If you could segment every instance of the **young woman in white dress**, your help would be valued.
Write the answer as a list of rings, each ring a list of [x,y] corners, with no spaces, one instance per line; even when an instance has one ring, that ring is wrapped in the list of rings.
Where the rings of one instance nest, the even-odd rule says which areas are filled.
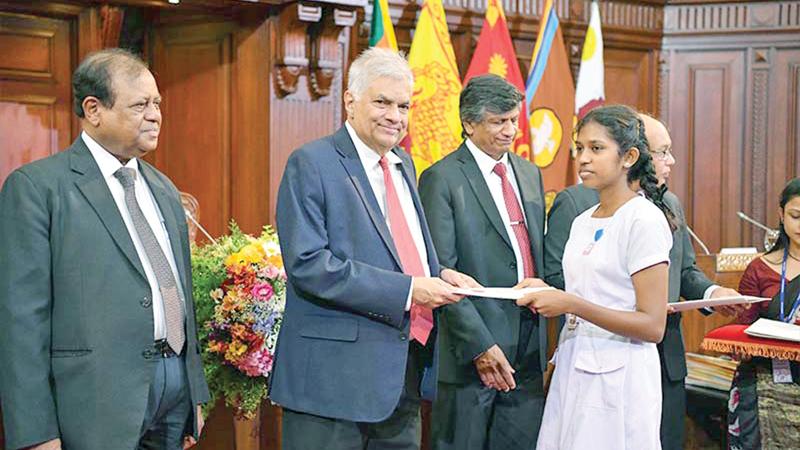
[[[567,315],[554,359],[555,365],[537,445],[538,450],[643,450],[660,449],[661,383],[659,360],[656,345],[664,334],[667,309],[669,252],[672,244],[671,222],[674,216],[662,201],[663,189],[659,190],[641,119],[628,107],[616,105],[594,109],[577,124],[577,158],[580,176],[586,186],[598,191],[600,203],[577,217],[573,222],[563,258],[565,291],[552,290],[526,296],[517,302],[547,317]]]

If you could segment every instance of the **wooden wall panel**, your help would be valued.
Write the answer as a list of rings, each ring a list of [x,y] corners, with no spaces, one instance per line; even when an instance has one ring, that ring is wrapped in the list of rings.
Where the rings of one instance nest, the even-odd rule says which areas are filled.
[[[626,104],[638,109],[652,113],[656,112],[657,101],[655,51],[612,48],[605,48],[604,53],[606,99],[607,103],[619,103]]]
[[[50,155],[70,145],[72,137],[70,126],[71,109],[71,90],[70,86],[72,41],[71,36],[71,24],[70,20],[4,13],[0,12],[0,137],[0,185],[8,174],[21,165]]]
[[[232,54],[232,31],[228,23],[162,27],[154,33],[152,57],[154,71],[163,99],[162,109],[163,121],[159,147],[153,156],[156,165],[167,174],[179,189],[195,196],[199,200],[202,224],[214,236],[225,233],[231,213],[231,116],[232,94],[231,72]]]
[[[714,253],[724,246],[736,246],[740,244],[741,224],[735,215],[742,205],[741,189],[742,161],[744,152],[742,127],[734,125],[743,118],[744,78],[745,53],[740,51],[675,53],[671,64],[670,105],[668,120],[671,130],[676,163],[672,170],[670,188],[683,200],[688,222]]]
[[[800,38],[800,0],[765,2],[722,2],[711,4],[696,2],[666,6],[664,10],[664,38],[660,76],[663,91],[659,107],[672,129],[677,162],[670,185],[684,202],[692,203],[706,196],[705,189],[721,188],[722,196],[706,210],[699,203],[688,220],[715,252],[722,246],[755,246],[762,249],[764,232],[738,220],[734,214],[739,210],[770,226],[776,226],[777,198],[786,181],[798,174],[797,112],[798,94],[796,84]],[[721,64],[725,72],[724,85],[707,87],[722,90],[723,114],[717,118],[713,117],[715,104],[703,105],[703,97],[711,95],[708,91],[687,99],[689,75],[705,64],[709,67]],[[698,166],[693,156],[685,156],[686,151],[694,155],[703,152],[718,153],[724,160],[718,163],[710,160],[715,156],[703,156],[708,166]],[[701,145],[693,140],[702,133],[719,136],[719,142],[707,141]],[[722,180],[716,186],[713,178]]]

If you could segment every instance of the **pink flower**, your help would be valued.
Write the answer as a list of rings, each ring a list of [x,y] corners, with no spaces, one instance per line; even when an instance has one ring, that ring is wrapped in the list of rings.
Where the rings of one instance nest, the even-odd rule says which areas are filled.
[[[256,299],[263,301],[267,301],[272,297],[274,292],[272,286],[268,283],[258,283],[252,288],[251,293]]]
[[[237,363],[237,368],[247,375],[252,377],[261,376],[267,376],[271,371],[273,360],[273,355],[269,353],[265,348],[261,350],[249,353]]]

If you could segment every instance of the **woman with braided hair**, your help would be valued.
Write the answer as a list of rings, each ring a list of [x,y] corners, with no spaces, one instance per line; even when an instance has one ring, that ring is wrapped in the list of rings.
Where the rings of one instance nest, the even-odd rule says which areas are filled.
[[[664,334],[667,310],[669,253],[672,245],[671,224],[675,217],[663,201],[664,188],[659,188],[641,119],[629,107],[616,105],[593,109],[577,125],[577,160],[580,176],[587,187],[598,191],[600,203],[581,214],[573,222],[563,256],[564,290],[548,290],[522,297],[517,303],[547,317],[567,315],[554,359],[555,367],[537,445],[538,450],[603,449],[633,448],[639,450],[660,449],[661,381],[659,358],[656,346]]]

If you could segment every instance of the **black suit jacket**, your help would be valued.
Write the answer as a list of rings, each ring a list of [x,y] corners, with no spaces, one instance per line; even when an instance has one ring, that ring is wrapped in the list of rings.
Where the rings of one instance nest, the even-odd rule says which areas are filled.
[[[563,290],[564,282],[561,261],[572,223],[575,218],[599,201],[596,191],[579,184],[566,189],[557,195],[548,217],[548,230],[545,240],[545,282]],[[670,252],[669,285],[669,302],[677,302],[682,297],[688,299],[698,299],[702,297],[706,289],[713,284],[697,267],[695,254],[686,225],[683,209],[677,197],[671,192],[667,192],[664,197],[664,201],[675,214],[678,220],[679,226],[673,234],[673,246]],[[663,340],[658,345],[662,366],[668,378],[673,381],[682,380],[686,375],[685,349],[680,328],[681,314],[670,314],[668,318]]]
[[[426,170],[420,178],[419,190],[440,263],[472,276],[482,285],[508,287],[517,284],[516,259],[508,236],[494,201],[476,162],[466,145],[462,144],[458,149]],[[479,379],[473,363],[474,358],[497,343],[513,365],[517,353],[522,309],[512,301],[476,298],[467,298],[458,303],[441,308],[439,317],[440,381],[452,383],[472,382]],[[509,152],[509,157],[519,188],[537,274],[541,274],[543,269],[543,235],[545,216],[541,174],[538,167]],[[525,352],[515,366],[521,379],[533,368],[542,369],[546,361],[546,326],[544,318],[539,317],[536,332],[531,334]]]

